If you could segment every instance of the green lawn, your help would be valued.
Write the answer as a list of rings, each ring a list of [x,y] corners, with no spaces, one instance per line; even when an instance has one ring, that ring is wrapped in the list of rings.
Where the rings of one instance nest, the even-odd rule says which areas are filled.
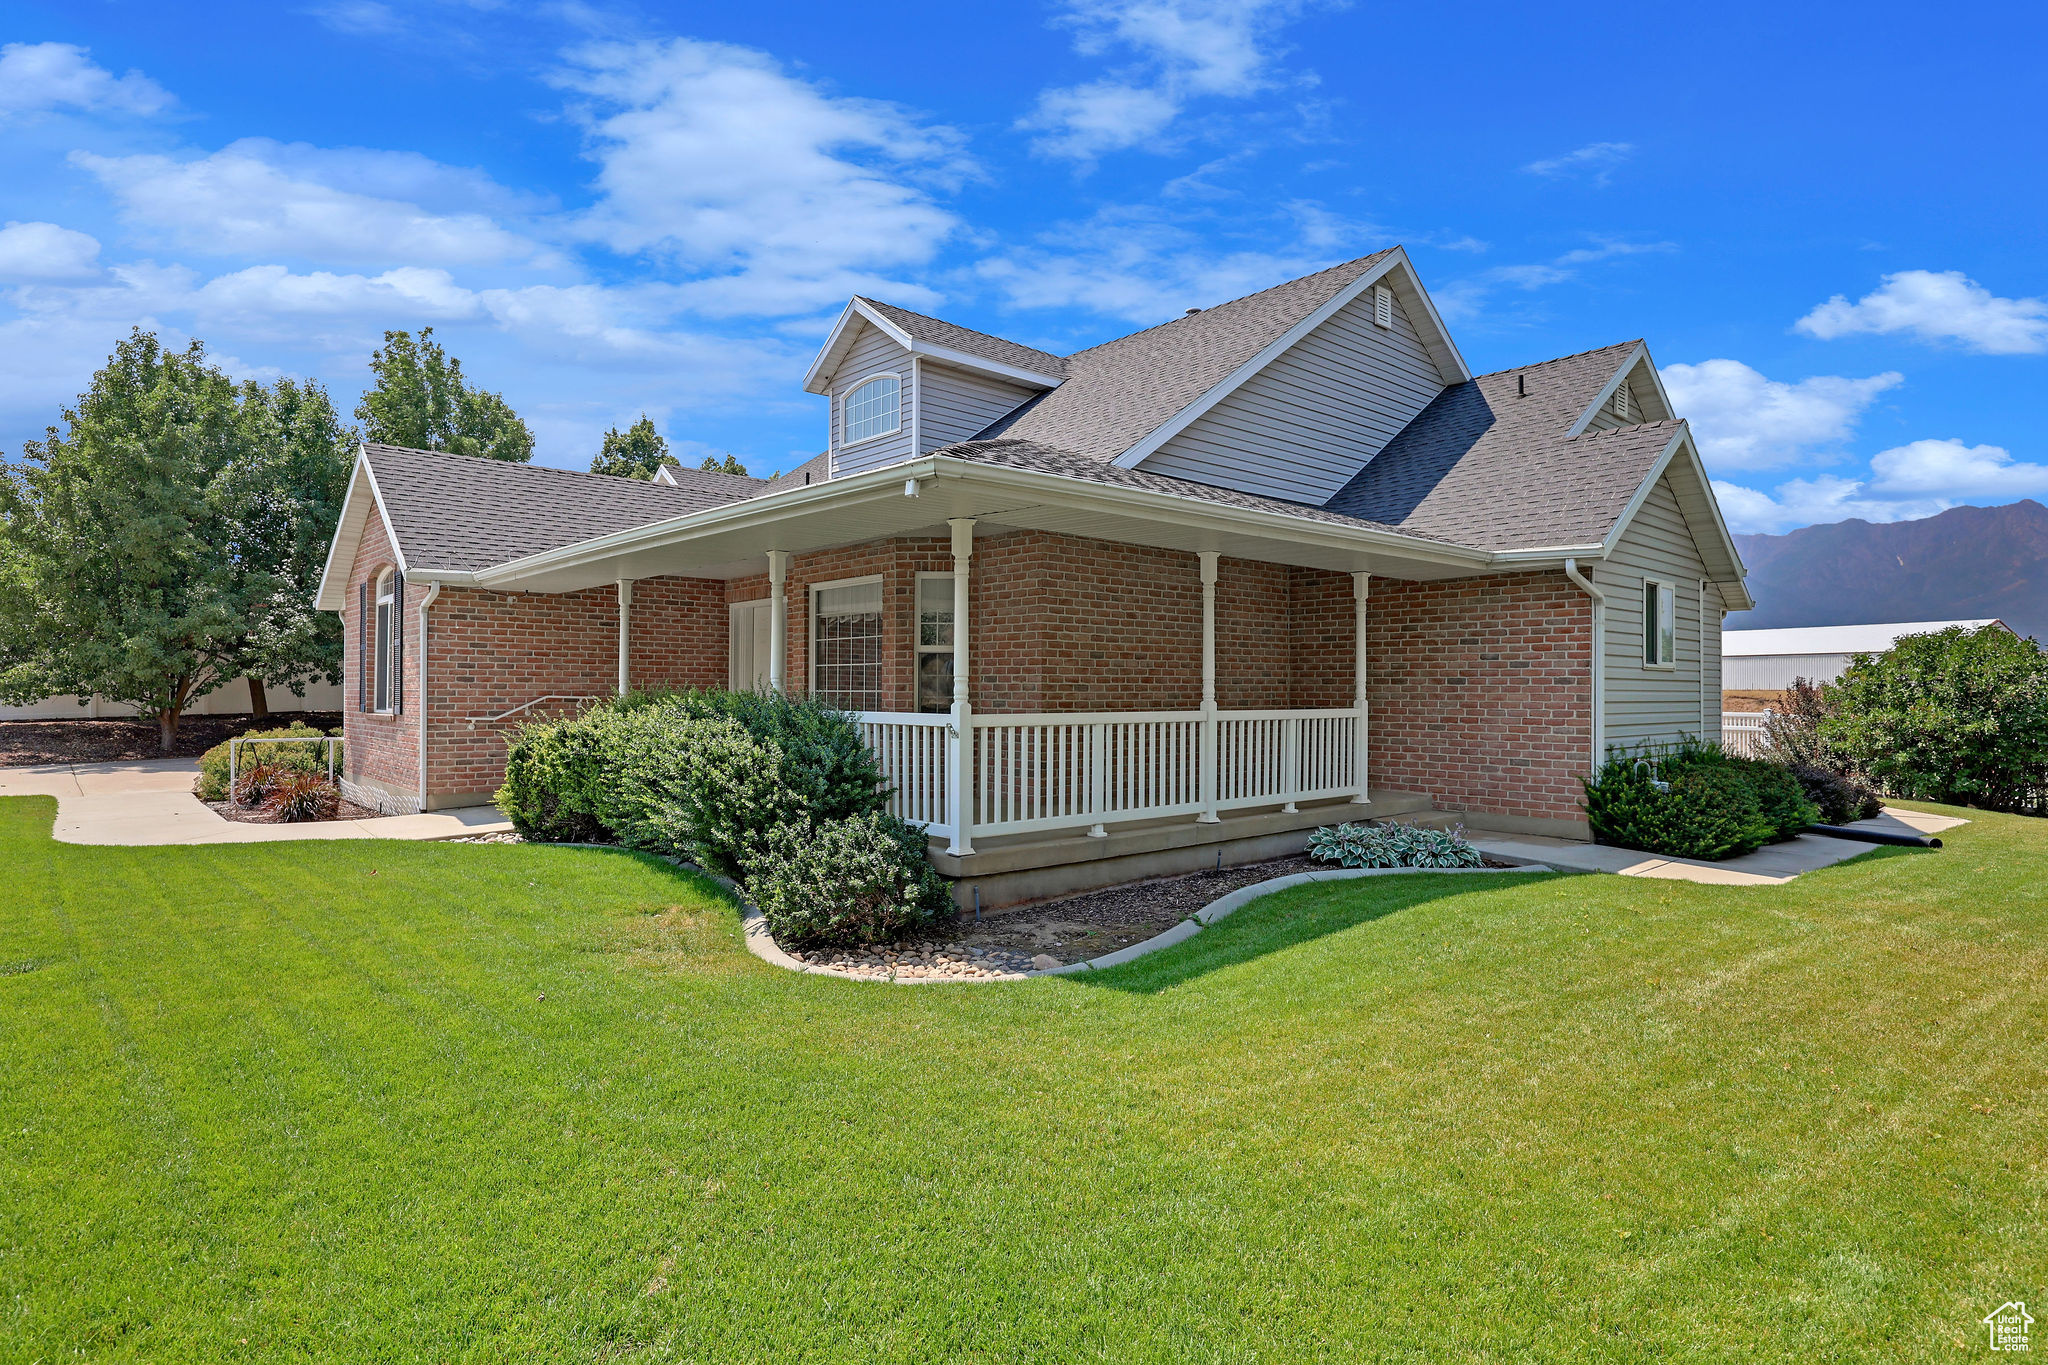
[[[1294,890],[1253,905],[1190,944],[1096,978],[908,989],[785,974],[750,957],[717,890],[651,860],[593,850],[346,842],[131,850],[51,843],[52,802],[17,797],[0,812],[0,1359],[279,1360],[1915,1360],[1984,1351],[1978,1318],[2009,1298],[2048,1307],[2043,1148],[2048,1126],[2048,822],[1982,816],[1938,854],[1885,849],[1779,889],[1718,888],[1610,877],[1414,876]]]

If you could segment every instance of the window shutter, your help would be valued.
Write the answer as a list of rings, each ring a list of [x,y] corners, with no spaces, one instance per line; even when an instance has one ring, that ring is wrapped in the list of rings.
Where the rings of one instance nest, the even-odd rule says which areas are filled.
[[[390,650],[391,677],[390,682],[391,708],[395,715],[403,713],[403,681],[404,643],[406,634],[404,610],[405,600],[405,581],[402,573],[393,572],[393,605],[390,619],[392,636]]]
[[[373,650],[373,627],[370,584],[367,580],[359,585],[359,618],[358,709],[367,713],[371,708],[371,662]]]
[[[1374,288],[1374,305],[1373,320],[1375,325],[1382,328],[1391,328],[1393,324],[1393,296],[1390,288],[1377,284]]]

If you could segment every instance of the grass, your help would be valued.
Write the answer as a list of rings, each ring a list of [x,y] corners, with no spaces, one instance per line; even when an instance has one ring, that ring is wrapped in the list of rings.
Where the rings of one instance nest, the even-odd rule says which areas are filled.
[[[0,801],[0,1360],[101,1360],[1925,1360],[1984,1350],[1977,1319],[2007,1299],[2045,1297],[2044,1134],[2048,1134],[2048,822],[1983,815],[1937,854],[1885,849],[1779,888],[1723,888],[1610,877],[1391,877],[1300,888],[1257,902],[1185,946],[1097,977],[912,990],[788,974],[753,960],[716,889],[635,855],[538,847],[340,842],[117,850],[51,843],[51,802]]]

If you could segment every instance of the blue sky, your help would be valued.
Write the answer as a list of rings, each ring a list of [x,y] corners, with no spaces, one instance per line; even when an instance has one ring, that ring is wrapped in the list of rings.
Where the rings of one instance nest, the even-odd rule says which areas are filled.
[[[1256,0],[1055,0],[1007,5],[656,5],[451,3],[167,6],[8,2],[0,20],[0,446],[38,436],[132,324],[199,338],[238,373],[316,375],[352,408],[382,329],[432,324],[479,384],[503,392],[536,430],[542,462],[583,467],[605,428],[650,412],[683,455],[733,450],[758,473],[790,467],[822,444],[823,402],[800,393],[804,365],[846,295],[858,291],[1063,353],[1389,244],[1405,242],[1475,370],[1493,370],[1643,335],[1700,439],[1737,530],[1926,515],[1947,505],[2048,497],[2048,214],[2037,61],[2048,32],[2041,6],[1733,5],[1701,7],[1391,6]]]

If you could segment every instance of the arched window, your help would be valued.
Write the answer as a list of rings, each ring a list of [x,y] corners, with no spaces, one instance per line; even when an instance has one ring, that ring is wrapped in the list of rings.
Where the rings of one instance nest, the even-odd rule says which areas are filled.
[[[374,694],[373,709],[379,712],[392,712],[394,691],[395,635],[398,625],[395,586],[398,577],[393,570],[385,570],[376,580],[373,634],[374,648],[373,677]]]
[[[860,383],[843,400],[843,446],[895,432],[900,426],[900,381],[894,374],[873,376]]]

